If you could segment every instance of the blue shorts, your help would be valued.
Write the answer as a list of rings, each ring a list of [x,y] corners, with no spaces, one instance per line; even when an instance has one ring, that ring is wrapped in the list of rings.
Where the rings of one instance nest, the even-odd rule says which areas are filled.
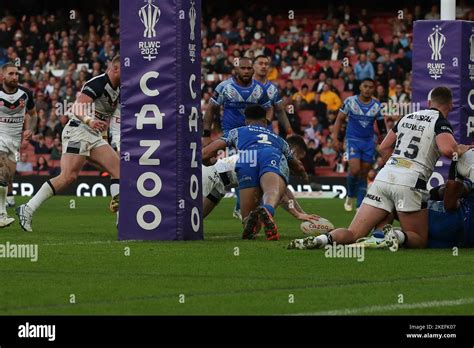
[[[239,184],[239,189],[243,189],[255,187],[260,187],[260,179],[265,173],[270,172],[276,173],[283,178],[287,185],[289,181],[289,171],[287,159],[278,151],[273,148],[267,147],[269,148],[255,149],[251,149],[244,151],[239,151],[239,159],[236,165],[236,172]]]
[[[428,203],[428,223],[429,227],[428,242],[427,248],[444,248],[461,247],[465,246],[464,233],[464,225],[463,216],[460,209],[453,212],[445,212],[443,201],[429,201]]]
[[[355,158],[359,159],[364,162],[370,163],[374,163],[375,149],[375,143],[372,138],[368,139],[359,139],[347,138],[346,143],[347,159],[350,160]]]

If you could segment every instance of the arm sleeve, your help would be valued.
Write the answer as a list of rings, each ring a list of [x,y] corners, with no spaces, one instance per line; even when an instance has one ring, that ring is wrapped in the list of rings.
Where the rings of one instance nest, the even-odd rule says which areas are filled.
[[[258,102],[259,105],[266,109],[272,107],[272,101],[269,99],[268,94],[266,90],[262,88],[264,93],[263,93]]]
[[[237,147],[238,133],[238,129],[236,128],[229,131],[226,137],[224,136],[220,138],[224,141],[225,141],[227,146],[230,147]]]
[[[33,95],[30,90],[26,90],[26,92],[28,99],[26,105],[27,110],[30,110],[34,108],[35,107],[35,103],[34,100]]]
[[[282,139],[283,141],[283,148],[282,150],[283,154],[287,159],[289,161],[293,160],[294,158],[293,154],[289,145],[286,141]]]
[[[348,115],[350,110],[350,108],[349,104],[350,98],[346,98],[344,102],[339,110],[341,112],[345,114],[346,115]]]
[[[88,96],[94,100],[100,97],[102,94],[104,90],[105,86],[105,79],[99,78],[97,78],[86,82],[81,91],[81,93],[83,93]]]
[[[215,88],[214,93],[210,100],[213,104],[218,105],[223,105],[224,101],[224,96],[223,92],[224,88],[224,83],[222,82]]]
[[[282,102],[283,101],[278,89],[273,83],[269,89],[269,93],[268,94],[273,104],[278,104]]]
[[[438,135],[444,133],[449,133],[453,134],[453,130],[451,125],[449,121],[447,119],[440,115],[440,116],[436,122],[435,127],[435,134]]]

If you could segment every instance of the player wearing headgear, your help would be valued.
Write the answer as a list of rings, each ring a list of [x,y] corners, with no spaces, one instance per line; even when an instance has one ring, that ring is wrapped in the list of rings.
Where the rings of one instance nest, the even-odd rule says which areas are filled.
[[[295,159],[286,141],[268,129],[265,110],[261,106],[253,105],[246,108],[245,113],[247,126],[231,130],[227,135],[215,141],[203,149],[203,160],[207,160],[215,156],[218,151],[228,147],[237,148],[239,156],[236,166],[236,171],[241,193],[241,208],[244,225],[243,239],[254,239],[258,231],[257,226],[262,222],[268,240],[278,240],[279,236],[277,227],[273,219],[275,208],[280,201],[289,179],[289,168],[302,177],[307,181],[308,177],[301,162]]]
[[[386,128],[383,116],[381,112],[382,108],[381,103],[373,97],[375,86],[374,80],[367,78],[361,82],[359,95],[351,96],[346,99],[338,114],[334,127],[332,136],[334,149],[339,152],[342,147],[338,139],[339,133],[343,120],[347,118],[346,142],[346,157],[349,162],[349,173],[347,179],[348,194],[344,205],[345,211],[352,211],[353,199],[357,197],[357,208],[359,207],[367,191],[367,175],[373,164],[375,152],[374,123],[377,123],[378,129],[382,136],[386,136]]]
[[[8,217],[6,209],[6,203],[8,187],[12,182],[14,174],[16,170],[16,163],[19,158],[19,152],[22,136],[26,141],[30,138],[32,134],[29,128],[29,117],[36,115],[34,100],[31,91],[19,84],[19,75],[17,66],[12,63],[7,63],[2,66],[1,70],[3,77],[3,82],[0,88],[0,228],[8,226],[14,222],[14,218]]]
[[[91,79],[84,84],[80,94],[73,105],[70,114],[70,120],[62,132],[63,154],[61,158],[61,173],[43,184],[39,191],[26,203],[16,209],[21,227],[26,231],[32,232],[32,218],[37,209],[48,199],[74,182],[87,159],[105,169],[111,175],[111,184],[110,188],[112,197],[110,208],[113,212],[118,212],[119,186],[119,157],[106,140],[107,130],[110,119],[113,115],[119,102],[120,88],[120,58],[117,54],[112,60],[106,72]]]

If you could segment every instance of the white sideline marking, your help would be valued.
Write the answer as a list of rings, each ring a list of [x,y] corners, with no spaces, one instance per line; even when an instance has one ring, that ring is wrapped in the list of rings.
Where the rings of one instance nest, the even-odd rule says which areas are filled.
[[[392,311],[396,310],[405,309],[413,309],[430,308],[450,306],[456,306],[474,303],[474,298],[461,298],[456,300],[431,301],[406,304],[396,304],[381,306],[380,305],[374,306],[370,306],[355,308],[348,308],[329,311],[325,311],[308,313],[304,313],[290,314],[293,315],[316,315],[314,316],[322,315],[320,316],[329,315],[347,315],[368,314],[376,312]]]

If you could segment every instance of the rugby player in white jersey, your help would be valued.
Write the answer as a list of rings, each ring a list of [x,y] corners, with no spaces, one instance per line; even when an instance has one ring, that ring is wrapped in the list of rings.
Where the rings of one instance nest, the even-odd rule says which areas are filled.
[[[36,115],[34,100],[31,91],[20,85],[19,84],[19,74],[16,65],[12,63],[7,63],[2,66],[1,70],[3,78],[3,82],[0,88],[0,228],[5,227],[13,223],[15,219],[8,216],[6,210],[6,204],[8,187],[12,182],[16,167],[16,163],[19,158],[19,152],[22,136],[26,141],[32,136],[31,132],[29,128],[29,117]]]
[[[118,212],[119,186],[119,172],[120,168],[118,155],[105,139],[110,119],[113,115],[119,103],[120,87],[120,59],[118,55],[112,59],[106,72],[91,79],[85,83],[71,110],[70,119],[62,133],[63,153],[61,160],[61,174],[45,182],[40,189],[27,203],[20,206],[16,210],[21,227],[26,231],[32,232],[32,218],[37,209],[48,199],[74,182],[87,159],[105,169],[111,175],[111,184],[110,189],[112,197],[110,208],[113,212]]]
[[[447,119],[448,115],[452,108],[452,91],[445,87],[437,87],[432,91],[428,109],[423,110],[404,116],[388,134],[382,143],[380,149],[384,158],[387,162],[376,177],[359,210],[348,228],[339,228],[325,234],[305,240],[305,247],[312,248],[322,248],[326,245],[334,243],[345,244],[350,244],[365,236],[391,213],[396,210],[401,226],[400,230],[391,230],[387,238],[389,243],[404,244],[411,248],[425,248],[428,241],[428,213],[426,206],[429,195],[426,187],[440,154],[452,160],[453,156],[459,157],[472,146],[458,145],[454,139],[452,127]],[[295,243],[291,242],[289,248],[295,247]]]

